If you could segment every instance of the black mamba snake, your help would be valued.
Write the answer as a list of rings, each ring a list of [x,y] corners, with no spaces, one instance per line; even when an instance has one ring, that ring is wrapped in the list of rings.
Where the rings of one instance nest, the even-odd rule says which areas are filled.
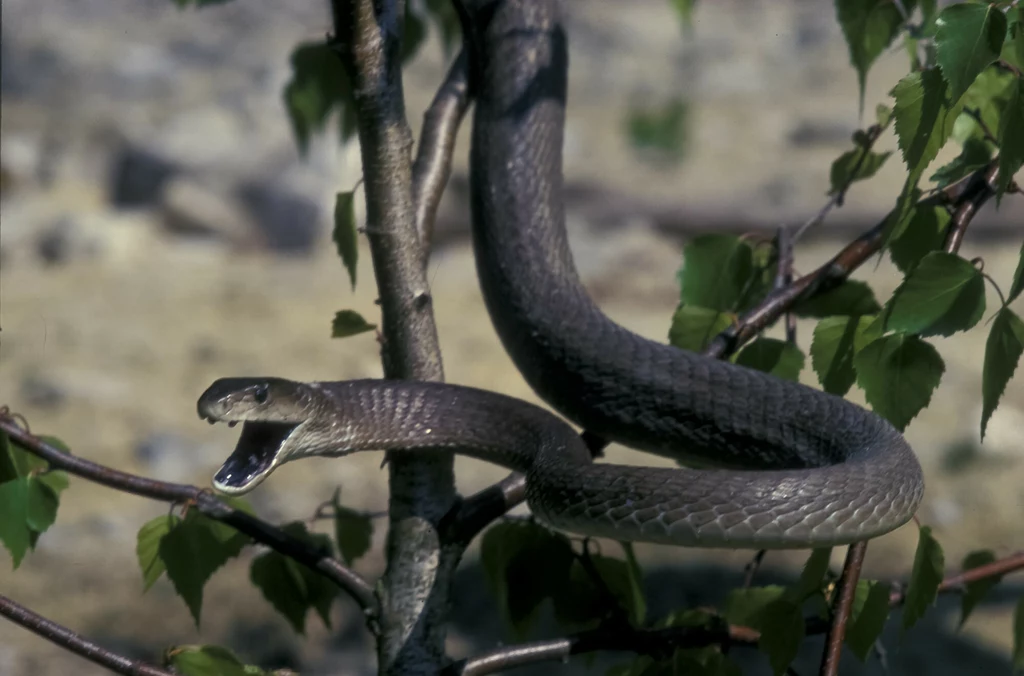
[[[562,146],[567,77],[567,44],[558,2],[551,0],[485,1],[475,13],[475,108],[470,161],[474,242],[478,274],[490,316],[508,353],[533,389],[555,409],[594,435],[713,469],[635,467],[593,462],[589,451],[571,427],[541,408],[494,393],[446,384],[371,380],[303,384],[276,378],[219,379],[199,398],[199,415],[207,420],[245,423],[237,448],[217,473],[213,485],[227,493],[247,492],[283,462],[312,455],[336,456],[362,450],[449,449],[526,473],[528,503],[535,515],[553,527],[586,535],[702,547],[796,548],[840,544],[872,538],[897,528],[912,517],[924,491],[920,466],[902,435],[885,420],[844,399],[757,371],[647,340],[614,323],[595,305],[578,279],[565,232],[562,192]]]

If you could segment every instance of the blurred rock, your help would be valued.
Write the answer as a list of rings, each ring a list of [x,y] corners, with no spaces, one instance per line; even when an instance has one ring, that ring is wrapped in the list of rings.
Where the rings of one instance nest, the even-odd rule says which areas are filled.
[[[323,228],[320,206],[313,200],[273,183],[261,181],[251,181],[240,186],[238,196],[260,229],[264,242],[269,249],[281,253],[310,255],[320,241]]]
[[[149,148],[145,148],[126,142],[113,159],[110,173],[108,191],[110,201],[113,205],[123,208],[130,207],[151,206],[159,202],[164,188],[171,178],[182,171],[179,164]]]
[[[101,245],[95,238],[88,237],[78,222],[65,216],[41,232],[36,242],[36,253],[43,262],[50,265],[62,264],[77,258],[94,258],[100,253]]]
[[[20,398],[29,406],[42,409],[55,409],[61,407],[67,399],[67,393],[62,386],[44,376],[34,374],[26,377],[22,380],[20,388]]]
[[[140,442],[134,449],[134,458],[144,465],[146,474],[166,481],[179,482],[188,482],[193,480],[198,472],[205,468],[212,466],[211,458],[217,457],[204,445],[197,444],[174,432],[159,431],[151,434]]]
[[[210,236],[237,244],[259,238],[244,208],[237,200],[227,196],[190,177],[178,177],[171,180],[165,188],[161,202],[162,223],[167,230],[178,234]]]

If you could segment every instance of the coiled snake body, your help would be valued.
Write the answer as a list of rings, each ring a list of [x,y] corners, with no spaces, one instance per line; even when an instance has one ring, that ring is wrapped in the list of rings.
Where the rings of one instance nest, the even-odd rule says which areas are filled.
[[[238,447],[214,478],[217,489],[237,493],[249,490],[283,462],[310,455],[341,455],[360,450],[448,448],[526,473],[529,506],[537,516],[554,527],[588,535],[692,546],[773,548],[823,546],[872,538],[910,520],[924,492],[920,466],[901,434],[882,418],[838,397],[770,375],[647,340],[610,321],[591,300],[576,274],[564,227],[561,158],[567,74],[567,50],[558,1],[546,0],[497,0],[477,10],[476,96],[470,161],[474,243],[478,273],[488,310],[506,351],[534,390],[555,409],[593,434],[640,449],[717,468],[711,469],[655,468],[595,463],[573,429],[543,409],[497,394],[452,385],[390,381],[354,381],[306,384],[271,378],[222,379],[199,398],[199,414],[210,421],[245,422]]]

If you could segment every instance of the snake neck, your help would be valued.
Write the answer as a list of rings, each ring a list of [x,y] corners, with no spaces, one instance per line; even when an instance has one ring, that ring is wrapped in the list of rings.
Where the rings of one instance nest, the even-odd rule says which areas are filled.
[[[303,444],[301,455],[341,455],[362,451],[412,451],[446,449],[527,474],[552,464],[570,465],[591,463],[590,453],[571,427],[532,404],[484,390],[423,382],[367,380],[316,383],[323,395],[313,410],[308,443]]]

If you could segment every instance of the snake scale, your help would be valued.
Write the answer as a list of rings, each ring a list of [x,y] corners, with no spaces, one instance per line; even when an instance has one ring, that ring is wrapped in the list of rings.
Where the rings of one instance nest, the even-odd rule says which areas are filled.
[[[475,103],[470,158],[473,235],[477,271],[489,314],[506,351],[532,388],[559,413],[595,435],[702,467],[642,467],[596,462],[571,426],[542,408],[496,393],[448,384],[373,380],[303,383],[276,378],[226,378],[214,382],[197,403],[201,418],[244,425],[237,447],[215,476],[214,487],[229,494],[249,491],[283,462],[307,456],[339,456],[362,450],[455,451],[526,473],[528,504],[535,515],[550,526],[585,535],[701,547],[797,548],[848,543],[882,535],[911,519],[924,492],[921,468],[903,436],[881,417],[839,397],[771,375],[645,339],[614,323],[595,305],[578,278],[567,239],[562,196],[562,150],[568,67],[567,42],[559,2],[548,0],[488,0],[475,9]]]

